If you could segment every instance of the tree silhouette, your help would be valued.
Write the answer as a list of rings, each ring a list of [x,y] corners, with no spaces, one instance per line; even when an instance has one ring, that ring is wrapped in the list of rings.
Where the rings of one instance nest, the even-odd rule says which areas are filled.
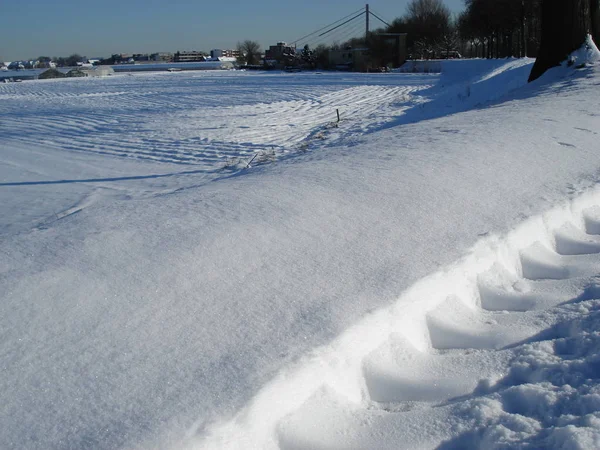
[[[568,55],[582,46],[593,25],[592,12],[597,13],[597,0],[543,0],[542,7],[542,26],[541,41],[539,53],[530,75],[529,82],[538,78],[549,69],[558,65],[567,59]],[[595,2],[595,11],[591,5]]]
[[[260,46],[257,42],[250,40],[246,40],[242,42],[238,42],[237,49],[240,53],[238,60],[239,63],[249,65],[254,65],[259,64],[260,60]]]

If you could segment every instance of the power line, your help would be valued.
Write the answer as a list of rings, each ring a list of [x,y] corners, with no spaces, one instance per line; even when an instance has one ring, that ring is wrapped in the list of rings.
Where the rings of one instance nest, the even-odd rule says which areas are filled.
[[[368,8],[364,7],[330,24],[291,42],[295,45],[307,45],[315,47],[323,43],[332,42],[345,42],[354,37],[360,37],[362,28],[365,24],[359,19],[366,14]],[[388,27],[392,26],[382,18],[379,14],[371,9],[367,13]]]
[[[315,47],[322,43],[339,42],[345,42],[352,37],[362,36],[362,32],[364,25],[362,22],[357,21],[346,26],[338,29],[321,37],[318,37],[309,41],[303,41],[303,43],[307,43],[310,47]]]
[[[361,14],[364,13],[365,7],[364,7],[360,9],[340,19],[339,19],[334,22],[323,27],[307,35],[295,40],[290,43],[294,44],[322,31],[333,26],[346,19],[357,14],[357,13],[361,12]]]
[[[381,22],[385,24],[386,26],[391,27],[391,25],[382,19],[377,15],[371,11],[370,10],[370,14],[380,21]]]
[[[342,43],[346,42],[352,38],[359,37],[364,38],[364,24],[360,23],[361,24],[357,24],[346,32],[340,40]]]
[[[347,36],[349,32],[353,33],[358,29],[362,28],[364,25],[356,16],[349,20],[344,23],[337,26],[333,29],[329,29],[328,32],[325,32],[306,40],[300,41],[301,44],[307,43],[310,45],[314,46],[318,43],[324,42],[328,41],[332,39],[339,39],[343,36]]]
[[[364,11],[352,18],[339,25],[338,25],[331,29],[325,32],[320,34],[319,37],[327,34],[344,25],[356,19],[366,13]]]

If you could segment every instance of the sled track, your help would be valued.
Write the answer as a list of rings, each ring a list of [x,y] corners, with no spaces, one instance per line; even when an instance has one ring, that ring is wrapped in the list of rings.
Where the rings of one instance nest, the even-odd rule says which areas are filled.
[[[596,188],[538,217],[530,219],[503,238],[490,236],[481,240],[463,260],[416,283],[390,307],[375,312],[347,331],[328,346],[315,350],[294,366],[285,370],[261,390],[249,404],[230,421],[214,425],[200,442],[194,442],[190,448],[265,448],[280,449],[404,448],[409,441],[411,448],[434,448],[449,437],[454,422],[447,406],[490,390],[508,372],[512,357],[509,349],[527,342],[543,341],[545,332],[557,323],[557,311],[584,307],[582,302],[600,297],[596,276],[600,270],[600,189]],[[511,413],[511,402],[505,402],[504,408]]]

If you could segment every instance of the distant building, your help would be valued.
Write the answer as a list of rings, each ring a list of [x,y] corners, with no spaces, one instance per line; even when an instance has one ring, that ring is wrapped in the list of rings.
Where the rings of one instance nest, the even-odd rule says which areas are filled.
[[[113,54],[111,57],[115,64],[126,64],[132,62],[134,62],[132,55],[128,54],[120,53],[122,54]]]
[[[112,75],[116,72],[114,70],[111,66],[105,65],[100,65],[99,66],[95,66],[92,68],[88,68],[82,70],[88,77],[104,77]]]
[[[67,76],[64,72],[59,70],[55,68],[51,68],[46,70],[38,75],[38,79],[47,79],[64,78]]]
[[[218,49],[215,49],[211,50],[210,55],[212,59],[225,58],[237,58],[241,56],[241,52],[238,50],[231,49],[225,50]]]
[[[35,61],[32,68],[38,69],[47,68],[56,68],[56,64],[52,61],[42,61],[38,60],[36,61]]]
[[[205,56],[202,52],[197,51],[179,51],[175,53],[174,62],[199,62],[207,60]]]
[[[173,60],[173,55],[172,53],[164,52],[158,52],[150,55],[150,60],[153,61],[157,61],[172,62]]]
[[[102,77],[109,76],[115,73],[114,69],[110,66],[104,65],[88,67],[78,67],[71,70],[66,73],[66,77]]]
[[[139,62],[145,62],[150,61],[150,55],[148,54],[133,54],[132,58],[133,56],[134,61]]]
[[[23,70],[25,69],[25,65],[23,62],[19,61],[15,61],[10,63],[9,62],[8,69],[11,70]]]
[[[266,50],[265,55],[265,60],[271,60],[276,61],[281,63],[290,58],[295,58],[296,52],[296,48],[284,42],[278,42],[276,45],[270,46],[268,50]]]
[[[368,48],[356,48],[346,47],[346,48],[329,51],[329,62],[330,66],[334,67],[338,70],[343,70],[365,72],[369,67],[369,55],[370,53]]]
[[[87,75],[82,68],[75,68],[70,70],[66,73],[66,77],[86,77]]]

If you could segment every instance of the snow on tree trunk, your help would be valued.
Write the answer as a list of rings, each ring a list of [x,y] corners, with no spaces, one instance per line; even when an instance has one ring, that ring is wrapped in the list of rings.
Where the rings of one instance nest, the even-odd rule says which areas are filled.
[[[542,24],[541,41],[538,56],[530,74],[529,81],[537,79],[547,70],[558,65],[568,57],[568,55],[582,46],[591,27],[590,0],[543,0],[542,7]]]

